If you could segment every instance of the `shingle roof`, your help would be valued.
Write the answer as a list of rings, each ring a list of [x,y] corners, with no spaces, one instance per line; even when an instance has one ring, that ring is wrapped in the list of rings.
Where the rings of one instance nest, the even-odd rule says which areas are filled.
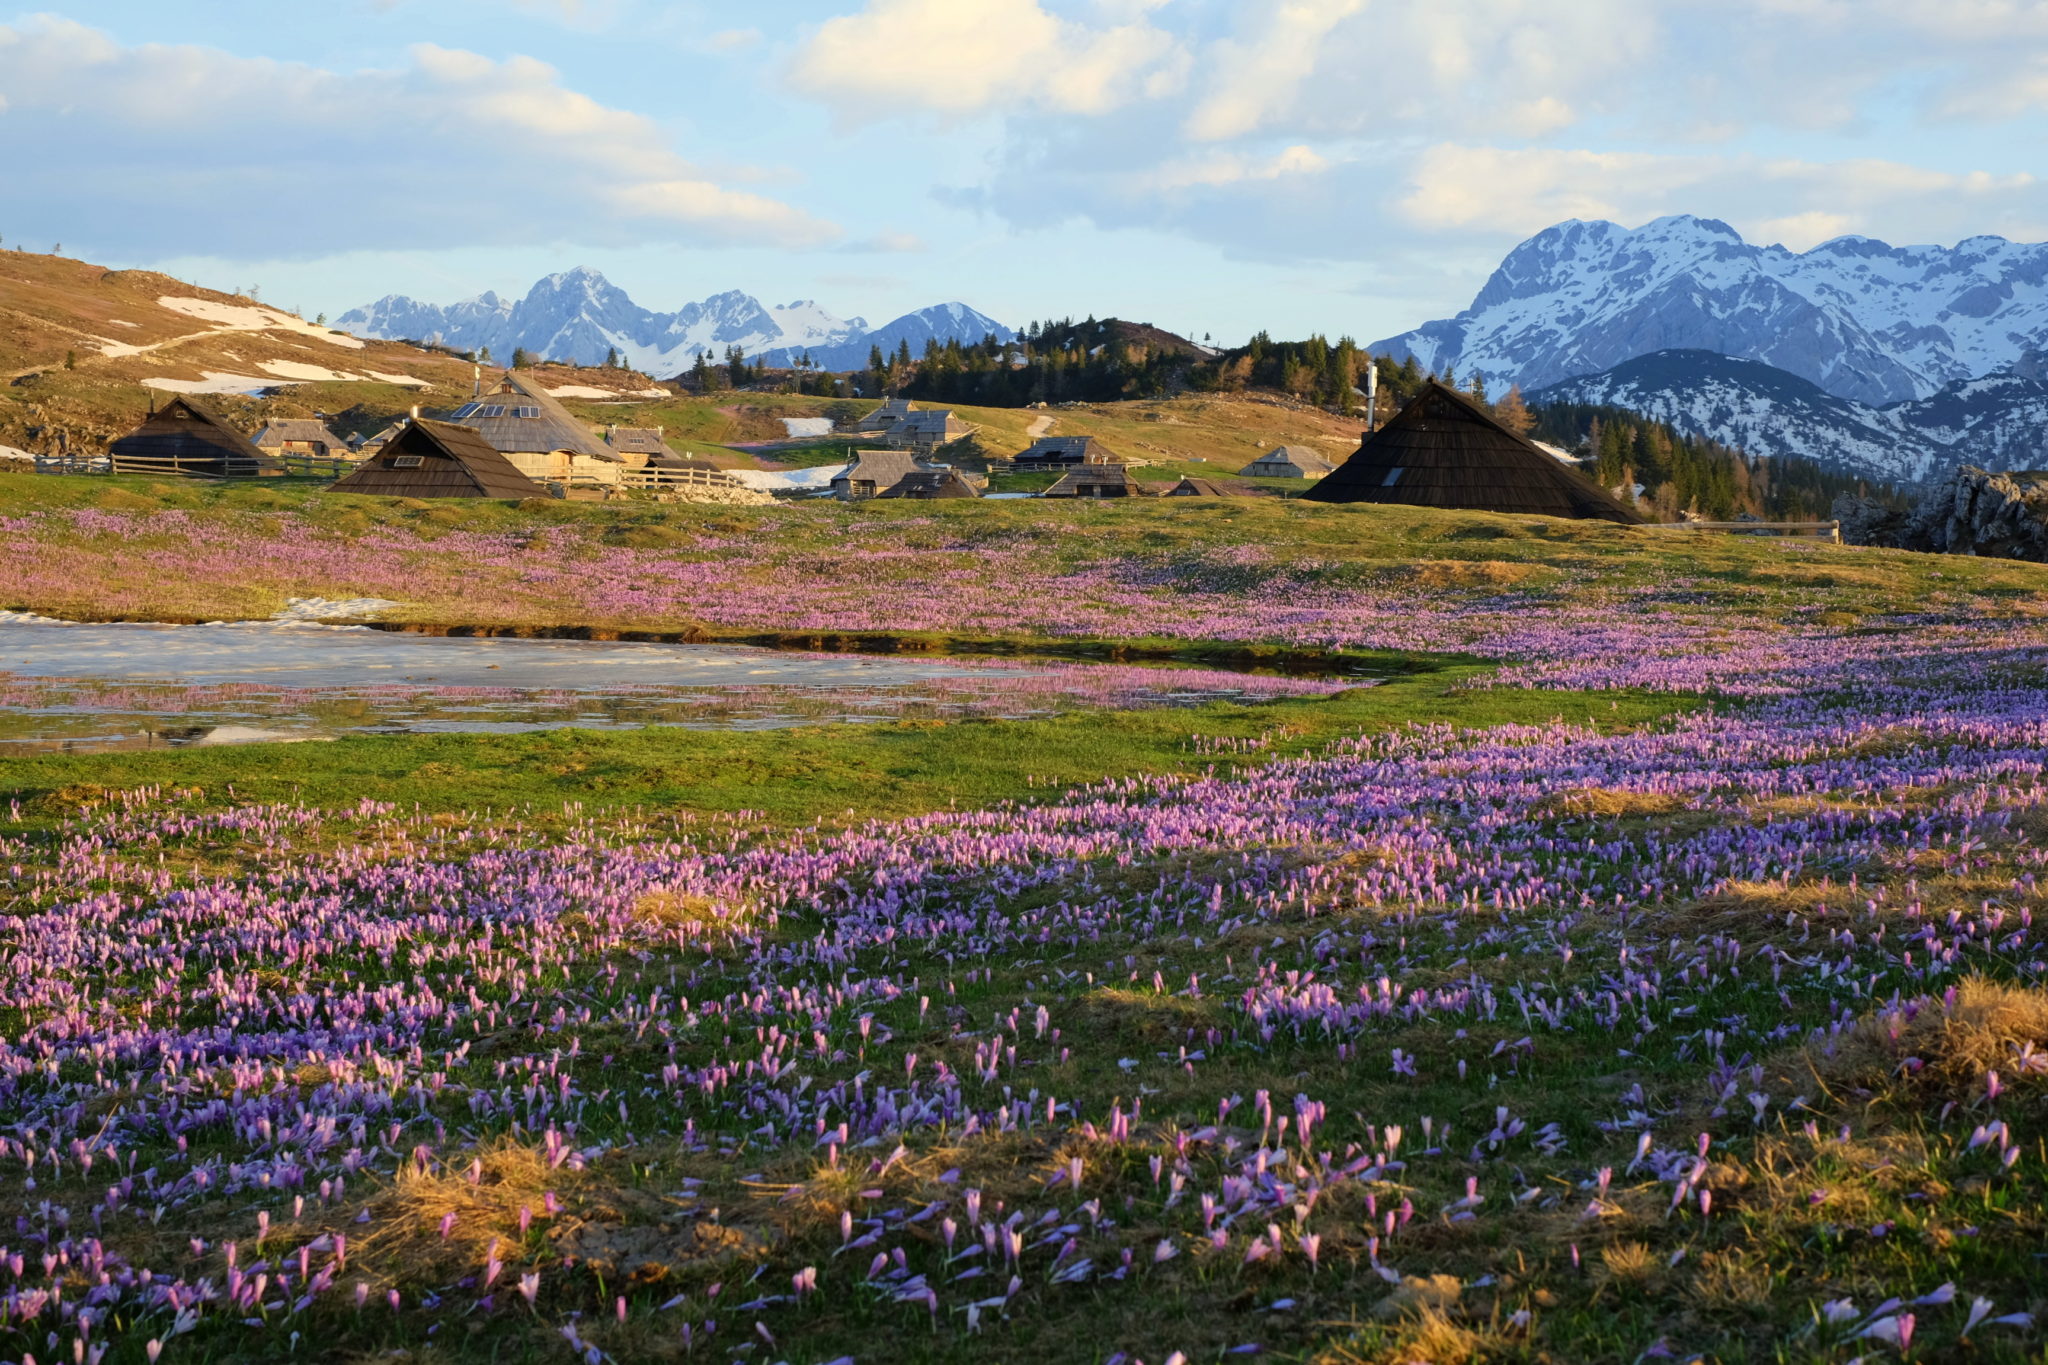
[[[622,455],[643,454],[653,457],[666,455],[673,456],[674,452],[666,445],[661,428],[641,428],[615,427],[610,430],[606,439],[611,448]]]
[[[842,489],[855,482],[872,484],[878,493],[895,485],[907,475],[922,470],[914,452],[898,450],[870,450],[860,452],[852,464],[831,480],[834,489]]]
[[[128,434],[110,443],[109,452],[117,469],[125,465],[137,469],[216,476],[256,474],[263,467],[277,468],[276,463],[236,430],[186,396],[173,396]]]
[[[1116,464],[1122,461],[1093,435],[1041,437],[1013,459],[1016,464]]]
[[[1510,430],[1464,395],[1432,381],[1377,432],[1370,434],[1345,463],[1302,495],[1307,500],[1330,502],[1368,502],[1638,523],[1644,519],[1619,499]]]
[[[896,398],[885,400],[875,409],[858,420],[854,425],[854,430],[884,430],[913,411],[909,400]]]
[[[1240,471],[1242,475],[1253,477],[1314,477],[1329,474],[1337,466],[1314,450],[1299,446],[1281,446],[1263,454]]]
[[[917,470],[907,474],[893,485],[878,494],[881,498],[934,499],[968,499],[981,497],[980,492],[955,469]]]
[[[1166,496],[1207,496],[1211,497],[1244,496],[1244,490],[1206,478],[1195,476],[1186,476],[1168,490]]]
[[[1041,496],[1050,497],[1142,496],[1149,492],[1131,473],[1126,466],[1120,464],[1075,466]]]
[[[315,419],[273,418],[250,437],[252,443],[262,449],[281,449],[286,442],[298,442],[324,445],[335,452],[348,449],[348,443],[329,429],[325,422]]]
[[[547,489],[521,473],[473,427],[416,418],[403,426],[377,453],[330,487],[330,491],[387,496],[519,498],[547,496]]]
[[[501,452],[543,453],[561,450],[612,462],[624,462],[620,454],[577,419],[539,384],[524,379],[515,371],[507,371],[496,390],[461,406],[451,416],[454,421],[475,428],[493,448]]]

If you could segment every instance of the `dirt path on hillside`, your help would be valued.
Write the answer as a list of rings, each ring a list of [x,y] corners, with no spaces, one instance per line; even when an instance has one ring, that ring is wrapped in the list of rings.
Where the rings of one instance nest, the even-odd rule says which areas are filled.
[[[1033,419],[1026,430],[1027,440],[1034,441],[1047,434],[1056,420],[1052,414],[1045,414]]]

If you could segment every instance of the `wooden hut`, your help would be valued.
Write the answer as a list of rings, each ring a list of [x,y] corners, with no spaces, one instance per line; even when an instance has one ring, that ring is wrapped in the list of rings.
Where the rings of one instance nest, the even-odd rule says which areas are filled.
[[[1068,469],[1078,466],[1122,464],[1122,459],[1094,436],[1041,437],[1031,446],[1014,457],[1013,466],[1020,471],[1033,470]]]
[[[972,434],[974,427],[949,410],[941,411],[917,411],[909,413],[886,429],[882,438],[892,447],[909,449],[921,455],[928,455],[939,447]]]
[[[451,413],[451,421],[472,427],[526,477],[572,484],[619,486],[627,464],[626,459],[575,417],[539,384],[516,371],[509,371],[494,391],[480,396]]]
[[[1250,490],[1245,487],[1203,477],[1186,476],[1166,491],[1165,496],[1184,497],[1232,497],[1247,496]]]
[[[1610,521],[1634,525],[1644,520],[1630,506],[1507,428],[1465,395],[1432,381],[1379,430],[1366,436],[1356,454],[1302,495],[1307,500],[1330,502],[1367,502]]]
[[[1266,453],[1243,468],[1239,473],[1245,477],[1320,479],[1337,468],[1334,464],[1314,451],[1302,446],[1280,446]]]
[[[979,498],[982,494],[957,469],[946,468],[934,470],[915,470],[905,475],[896,483],[876,496],[886,499],[966,499]]]
[[[909,400],[899,398],[885,399],[878,407],[852,422],[848,428],[851,432],[879,435],[889,429],[912,413],[913,407]]]
[[[629,469],[643,468],[661,457],[681,458],[665,443],[665,427],[641,428],[611,426],[606,429],[605,442],[622,458]]]
[[[251,443],[266,455],[273,457],[290,456],[319,459],[354,459],[354,453],[347,441],[333,432],[322,419],[273,418],[250,437]]]
[[[206,478],[250,477],[281,472],[281,465],[265,456],[249,439],[182,394],[157,407],[133,431],[109,444],[110,468],[114,473],[137,473]]]
[[[331,486],[330,491],[387,496],[516,499],[548,496],[548,490],[522,473],[473,427],[426,419],[414,419],[406,423],[374,455],[364,460],[354,471]]]
[[[1082,465],[1071,469],[1041,496],[1049,498],[1080,498],[1089,499],[1146,496],[1149,491],[1135,479],[1126,466],[1119,464],[1105,465]]]
[[[833,495],[843,501],[863,500],[876,497],[883,491],[893,487],[906,476],[923,470],[915,453],[908,450],[866,450],[858,453],[853,462],[831,480],[830,485]]]

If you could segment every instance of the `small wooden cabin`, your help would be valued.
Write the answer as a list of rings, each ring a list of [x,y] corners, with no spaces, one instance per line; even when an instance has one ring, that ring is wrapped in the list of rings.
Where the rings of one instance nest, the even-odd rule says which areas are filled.
[[[1119,465],[1123,460],[1093,435],[1041,437],[1031,446],[1014,457],[1013,464],[1019,471],[1030,470],[1064,469],[1080,466]]]
[[[177,395],[153,410],[133,431],[109,444],[111,472],[207,478],[252,477],[282,473],[281,465],[265,456],[250,440],[186,396]]]
[[[330,486],[330,491],[384,496],[519,499],[548,496],[548,490],[522,473],[474,428],[426,419],[412,419],[350,474]]]
[[[903,476],[898,482],[876,496],[886,499],[972,499],[981,497],[980,491],[956,469],[947,468],[935,470],[917,470]]]
[[[1070,470],[1041,496],[1049,498],[1078,498],[1089,499],[1146,496],[1149,492],[1122,464],[1078,466]]]
[[[354,459],[355,453],[346,440],[335,434],[323,420],[276,418],[269,421],[249,438],[255,446],[269,456],[294,456],[321,459]]]
[[[907,414],[888,428],[882,438],[893,447],[909,449],[921,455],[928,455],[939,447],[972,434],[975,427],[948,411],[917,411]]]
[[[862,500],[877,497],[884,491],[893,487],[906,476],[923,470],[914,452],[907,450],[869,450],[859,452],[854,461],[831,480],[830,485],[833,495],[843,501]]]
[[[1302,446],[1281,446],[1264,454],[1240,470],[1241,477],[1254,477],[1318,479],[1330,474],[1337,466],[1314,451]]]

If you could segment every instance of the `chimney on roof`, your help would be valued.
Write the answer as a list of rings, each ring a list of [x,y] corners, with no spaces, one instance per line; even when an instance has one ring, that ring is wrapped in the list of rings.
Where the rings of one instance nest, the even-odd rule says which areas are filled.
[[[481,369],[480,362],[473,364],[473,398],[481,396]]]
[[[421,414],[421,408],[417,405],[410,407],[409,416],[412,421],[419,421]]]

